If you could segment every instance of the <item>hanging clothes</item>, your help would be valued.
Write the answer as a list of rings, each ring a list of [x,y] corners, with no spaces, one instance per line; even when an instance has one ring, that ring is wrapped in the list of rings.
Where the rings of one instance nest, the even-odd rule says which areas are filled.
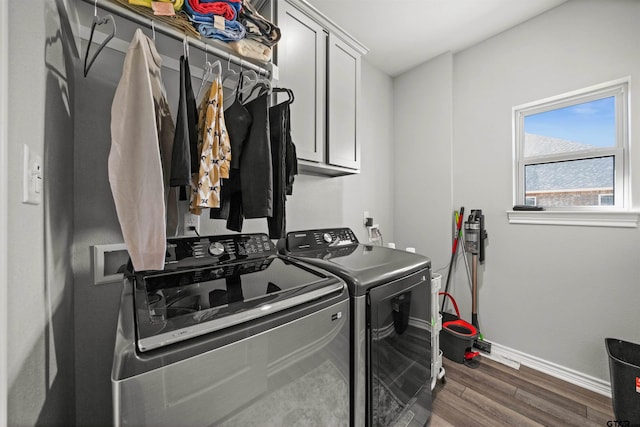
[[[268,225],[269,238],[274,239],[278,239],[286,237],[286,216],[285,212],[286,194],[286,166],[287,132],[289,125],[288,103],[284,102],[269,109],[270,142],[271,146],[273,178],[273,203],[272,216],[267,219]]]
[[[290,108],[291,100],[275,105],[269,109],[269,119],[273,174],[273,209],[272,216],[268,218],[268,224],[269,238],[278,239],[286,237],[286,196],[291,195],[294,177],[297,173],[297,158],[290,130]]]
[[[240,160],[242,157],[242,151],[250,131],[253,120],[252,116],[245,106],[241,102],[239,97],[242,90],[243,77],[245,74],[241,73],[236,86],[234,102],[225,111],[226,123],[231,145],[231,148],[234,155],[231,161],[231,168],[236,170],[240,168]]]
[[[205,96],[200,107],[199,120],[199,170],[193,174],[190,207],[190,211],[195,214],[200,214],[202,208],[219,208],[220,204],[221,178],[228,178],[232,153],[228,134],[226,128],[223,109],[223,92],[221,75],[217,75],[212,83],[207,96]]]
[[[268,114],[268,92],[264,92],[245,104],[241,104],[238,97],[227,111],[236,113],[228,115],[233,127],[232,148],[234,155],[230,177],[225,183],[222,191],[223,209],[210,212],[210,218],[227,218],[227,229],[241,232],[244,218],[266,218],[272,216],[273,210],[273,171]],[[242,91],[242,74],[239,86],[236,90],[237,98]]]
[[[164,265],[167,235],[175,235],[177,231],[178,215],[176,191],[169,186],[174,129],[161,76],[161,59],[153,42],[138,28],[126,53],[121,80],[116,89],[111,112],[111,133],[112,139],[108,162],[109,179],[123,236],[135,270],[162,270]]]
[[[286,162],[286,178],[285,191],[286,195],[293,195],[293,186],[295,177],[298,173],[298,164],[296,148],[290,136],[290,118],[288,121],[289,126],[287,131],[289,135],[287,139]]]
[[[230,165],[231,166],[229,179],[223,180],[221,195],[221,204],[219,209],[211,209],[210,214],[210,218],[215,219],[227,219],[226,227],[230,230],[239,232],[242,231],[243,221],[244,217],[242,207],[242,197],[240,179],[240,161],[245,143],[249,133],[253,119],[250,113],[240,101],[239,96],[242,88],[243,74],[241,73],[238,80],[235,91],[235,96],[233,102],[225,111],[225,121],[233,154]]]
[[[242,196],[242,210],[245,218],[263,218],[272,216],[273,197],[271,149],[270,145],[268,113],[268,92],[243,105],[252,116],[252,121],[248,136],[244,144],[240,161],[240,181]]]
[[[198,170],[199,165],[198,156],[198,113],[194,94],[191,81],[191,77],[188,59],[183,55],[180,59],[180,92],[176,122],[176,127],[173,145],[172,162],[170,185],[173,187],[180,187],[181,193],[180,199],[187,200],[187,192],[183,191],[186,188],[190,188],[192,175],[192,171]]]

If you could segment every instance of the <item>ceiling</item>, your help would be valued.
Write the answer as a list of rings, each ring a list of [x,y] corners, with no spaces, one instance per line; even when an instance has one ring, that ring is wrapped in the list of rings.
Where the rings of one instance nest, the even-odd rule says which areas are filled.
[[[448,51],[457,52],[508,29],[561,4],[567,0],[305,0],[370,49],[365,58],[369,62],[393,77],[400,74],[428,60]]]

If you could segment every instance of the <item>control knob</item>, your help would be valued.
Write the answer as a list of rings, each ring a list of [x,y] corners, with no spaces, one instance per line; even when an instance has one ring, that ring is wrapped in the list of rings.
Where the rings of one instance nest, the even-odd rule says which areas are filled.
[[[225,249],[223,244],[219,242],[213,242],[215,243],[211,243],[208,249],[209,253],[213,256],[218,256],[224,253]]]
[[[324,233],[323,236],[323,240],[327,243],[331,243],[333,240],[330,234],[328,233]]]

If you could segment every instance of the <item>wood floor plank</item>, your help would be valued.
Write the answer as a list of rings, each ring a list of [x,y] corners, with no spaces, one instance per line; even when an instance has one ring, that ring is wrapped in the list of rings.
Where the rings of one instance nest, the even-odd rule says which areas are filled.
[[[436,390],[441,389],[446,383],[447,391],[454,394],[458,396],[462,396],[463,391],[464,393],[465,386],[455,379],[455,377],[445,377],[444,381],[442,381],[436,386]]]
[[[463,398],[469,401],[473,401],[477,405],[490,413],[499,421],[511,426],[528,427],[539,427],[543,425],[508,407],[496,401],[491,399],[476,391],[468,387],[463,394]]]
[[[430,422],[429,426],[432,427],[455,427],[455,426],[436,414],[433,414],[430,420]]]
[[[554,426],[602,426],[614,419],[612,410],[611,399],[527,367],[518,370],[487,359],[482,359],[478,369],[472,369],[444,358],[445,378],[438,382],[433,393],[433,403],[432,426],[498,426],[502,425],[519,426],[533,426],[537,425]]]
[[[474,381],[479,382],[492,389],[499,390],[506,394],[514,395],[517,388],[516,386],[494,376],[488,374],[486,370],[482,369],[471,369],[462,364],[459,364],[448,360],[443,362],[446,371],[456,372],[456,378],[460,379],[463,378],[468,382],[473,383]]]
[[[569,411],[584,417],[586,414],[586,406],[583,404],[572,399],[571,395],[558,393],[552,390],[550,390],[538,384],[540,381],[533,382],[531,379],[524,376],[520,370],[513,369],[512,373],[508,381],[520,390],[523,390],[534,395],[545,395],[545,399],[553,403],[554,405],[562,407],[565,411]],[[495,370],[495,366],[488,363],[483,368],[490,370]],[[494,371],[493,375],[498,376]],[[485,359],[481,363],[485,364]]]
[[[598,410],[604,413],[609,413],[613,416],[613,411],[610,398],[579,386],[567,382],[547,374],[542,373],[526,366],[522,366],[520,369],[521,376],[542,387],[560,394],[567,395],[571,395],[573,400]]]
[[[454,382],[461,382],[464,387],[468,387],[476,391],[480,394],[490,397],[492,400],[509,409],[515,411],[537,423],[545,425],[562,425],[562,420],[546,412],[542,411],[535,407],[529,405],[516,397],[514,388],[513,393],[504,393],[498,388],[493,388],[488,386],[481,380],[469,380],[469,376],[463,375],[464,370],[471,370],[461,365],[463,371],[452,371],[452,377],[455,378]],[[510,376],[501,378],[507,383],[516,371],[512,371]],[[476,370],[481,371],[488,370],[487,366],[483,364]],[[448,379],[447,385],[453,380]],[[491,370],[489,373],[494,374]],[[448,365],[446,361],[444,365]]]
[[[452,424],[457,427],[497,427],[505,424],[497,423],[495,419],[482,411],[473,405],[468,405],[468,402],[461,397],[448,392],[444,389],[438,392],[438,398],[433,403],[433,412]]]
[[[586,418],[586,408],[585,406],[583,415],[568,410],[563,406],[546,399],[546,396],[537,395],[524,390],[519,389],[516,394],[517,397],[528,404],[538,408],[543,411],[547,412],[561,419],[564,423],[564,425],[570,425],[579,427],[594,426],[598,425]]]
[[[592,421],[593,421],[597,424],[602,426],[606,426],[609,421],[615,420],[615,416],[613,413],[613,411],[605,413],[601,412],[596,409],[587,406],[587,418]]]

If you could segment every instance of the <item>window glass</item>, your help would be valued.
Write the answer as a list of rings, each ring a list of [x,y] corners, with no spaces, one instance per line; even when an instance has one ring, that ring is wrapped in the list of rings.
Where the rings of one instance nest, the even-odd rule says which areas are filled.
[[[524,123],[525,140],[524,145],[524,157],[530,157],[593,149],[601,147],[616,147],[615,97],[610,97],[577,104],[525,116]]]
[[[599,195],[600,205],[605,206],[613,206],[614,204],[614,195],[612,194],[603,194]]]
[[[597,158],[535,164],[525,166],[525,198],[535,198],[536,205],[551,207],[566,206],[601,206],[601,195],[609,195],[612,203],[614,201],[612,195],[614,188],[614,156]]]

